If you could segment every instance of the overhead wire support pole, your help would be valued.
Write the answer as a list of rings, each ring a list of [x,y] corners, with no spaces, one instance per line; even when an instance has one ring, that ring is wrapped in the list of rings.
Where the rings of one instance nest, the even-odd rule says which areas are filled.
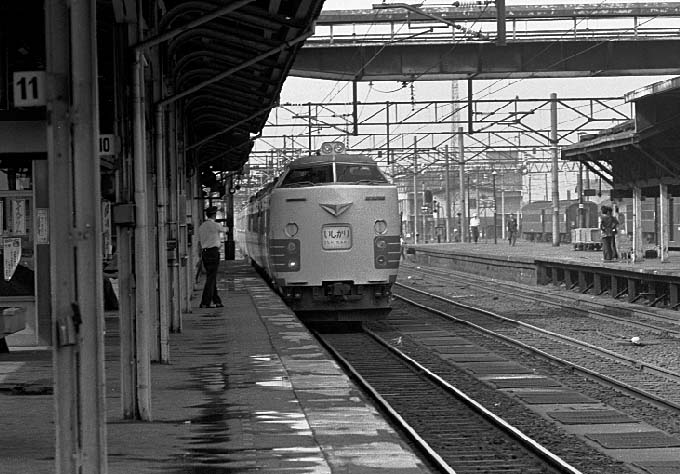
[[[465,173],[464,146],[464,136],[462,127],[458,127],[458,142],[459,184],[461,195],[461,202],[462,206],[461,213],[461,242],[465,242],[469,241],[469,228],[467,218],[469,202],[467,196],[464,177]]]
[[[418,234],[417,230],[418,222],[417,197],[417,158],[418,160],[417,151],[417,140],[414,135],[413,160],[413,189],[414,211],[414,227],[413,225],[414,244],[418,244]]]
[[[557,123],[557,93],[551,93],[550,100],[550,117],[551,121],[550,142],[552,153],[552,204],[553,208],[552,231],[552,246],[560,246],[559,223],[559,190],[558,157],[559,151],[558,146]]]
[[[353,124],[353,130],[352,134],[357,137],[358,133],[358,116],[357,83],[357,79],[355,78],[352,84],[353,98],[352,110]]]
[[[495,0],[497,32],[496,41],[496,46],[506,46],[506,9],[505,0]]]
[[[446,172],[445,181],[446,204],[445,215],[445,221],[446,231],[445,236],[446,242],[451,242],[451,237],[450,222],[452,205],[451,198],[450,173],[449,146],[445,144],[445,174]]]

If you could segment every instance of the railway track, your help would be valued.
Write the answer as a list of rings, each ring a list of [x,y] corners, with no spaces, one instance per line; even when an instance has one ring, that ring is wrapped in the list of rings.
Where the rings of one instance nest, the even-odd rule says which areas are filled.
[[[624,304],[605,298],[589,297],[557,290],[496,281],[462,273],[406,266],[399,282],[394,287],[395,295],[404,290],[425,290],[435,298],[442,297],[463,307],[485,309],[505,316],[513,320],[575,339],[635,361],[645,367],[658,367],[667,371],[680,373],[680,360],[677,356],[680,346],[680,318],[673,312]]]
[[[444,298],[436,293],[448,292],[447,287],[421,282],[428,290],[398,287],[394,289],[396,298],[392,312],[386,320],[365,325],[391,344],[402,349],[437,374],[461,371],[476,379],[481,385],[494,387],[503,396],[486,402],[486,407],[508,410],[508,399],[525,405],[528,411],[520,415],[507,415],[514,424],[546,445],[551,446],[552,440],[541,437],[546,433],[565,432],[578,435],[579,441],[589,444],[595,441],[601,453],[626,466],[622,472],[669,473],[680,472],[676,461],[680,458],[680,374],[676,371],[654,365],[587,343],[485,310],[469,307],[474,295],[465,294],[465,304],[460,303],[461,298]],[[583,447],[575,448],[577,442],[565,446],[557,441],[551,450],[585,472],[618,472],[610,465],[600,470],[591,466],[601,463],[588,462],[585,470],[579,459],[595,459],[591,453],[572,456]],[[542,426],[543,420],[536,422],[536,416],[545,419],[547,415],[559,428]],[[588,318],[573,318],[586,327]],[[677,357],[677,350],[669,356]]]
[[[454,473],[506,472],[511,473],[576,473],[581,472],[524,434],[446,381],[397,349],[391,347],[374,334],[360,333],[343,334],[317,334],[321,341],[352,374],[392,418],[420,447],[441,472]]]
[[[649,402],[659,403],[680,414],[680,373],[640,361],[579,340],[527,324],[486,310],[476,309],[422,290],[402,289],[400,294],[396,296],[409,304],[414,305],[457,323],[464,323],[470,328],[466,332],[467,336],[472,337],[479,331],[579,371],[585,375],[596,378],[609,384],[618,389],[634,393]],[[413,298],[408,298],[403,294],[410,292]]]
[[[467,273],[433,267],[425,267],[402,263],[402,270],[422,278],[427,278],[430,285],[451,288],[459,284],[458,288],[473,289],[477,292],[483,292],[489,295],[525,302],[533,302],[549,308],[556,308],[560,310],[567,308],[577,314],[600,320],[616,322],[656,333],[665,333],[673,337],[680,338],[680,316],[675,311],[642,307],[619,302],[609,297],[598,297],[559,289],[555,291],[552,287],[529,287],[518,283],[495,280]],[[404,284],[403,279],[395,285],[401,287],[412,287],[408,278]]]

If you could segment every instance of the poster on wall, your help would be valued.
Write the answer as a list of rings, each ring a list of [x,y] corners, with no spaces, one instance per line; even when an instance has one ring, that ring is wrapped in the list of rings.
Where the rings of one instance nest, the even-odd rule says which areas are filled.
[[[104,200],[102,203],[102,226],[103,248],[103,255],[105,259],[111,258],[113,250],[112,237],[112,226],[111,205],[111,201]]]
[[[15,235],[26,235],[26,199],[16,199],[12,201],[12,209],[13,231]]]
[[[6,281],[10,281],[15,272],[22,255],[21,238],[4,238],[3,241],[4,263],[4,278]]]
[[[49,244],[49,220],[48,209],[44,208],[36,208],[36,217],[37,221],[36,230],[36,244]]]

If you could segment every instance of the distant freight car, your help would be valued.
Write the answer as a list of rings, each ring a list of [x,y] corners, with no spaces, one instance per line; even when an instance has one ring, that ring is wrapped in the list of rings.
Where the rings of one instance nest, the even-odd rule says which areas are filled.
[[[537,201],[525,205],[521,211],[521,235],[527,241],[552,242],[553,224],[553,208],[552,201]],[[559,204],[559,219],[558,226],[560,238],[560,242],[569,243],[571,239],[571,230],[580,226],[578,215],[579,204],[577,200],[561,200]],[[584,202],[585,227],[598,227],[598,205],[592,202]]]

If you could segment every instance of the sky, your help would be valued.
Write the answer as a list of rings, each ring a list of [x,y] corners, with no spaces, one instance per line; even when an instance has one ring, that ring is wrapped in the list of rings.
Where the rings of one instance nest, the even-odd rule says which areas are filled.
[[[557,93],[558,97],[621,97],[626,93],[656,82],[670,78],[670,76],[628,76],[630,77],[508,80],[488,81],[472,81],[477,99],[483,94],[487,98],[548,98],[551,93]],[[403,87],[399,81],[377,81],[372,83],[361,82],[358,86],[358,97],[363,102],[408,101],[447,100],[451,100],[451,81],[416,81],[413,86]],[[301,78],[289,76],[284,83],[280,103],[335,102],[352,102],[351,83]],[[382,0],[326,0],[323,10],[371,9],[373,3],[378,3]],[[608,5],[621,2],[582,0],[575,2],[551,2],[506,0],[506,5],[567,3]],[[406,2],[425,6],[446,6],[442,0],[419,2]],[[467,97],[467,81],[458,81],[461,97]],[[255,150],[270,149],[273,144],[257,140]],[[399,0],[391,0],[383,3],[397,3]],[[625,3],[643,3],[641,2],[629,1]]]

